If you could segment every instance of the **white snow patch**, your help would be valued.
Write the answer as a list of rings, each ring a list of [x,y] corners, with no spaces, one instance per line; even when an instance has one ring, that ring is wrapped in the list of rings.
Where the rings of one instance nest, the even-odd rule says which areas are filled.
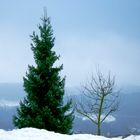
[[[108,123],[116,121],[116,118],[114,116],[110,115],[104,120],[104,123]],[[80,115],[76,115],[77,118],[81,118],[83,121],[90,120],[86,117],[84,117]],[[90,115],[91,118],[95,120],[96,120],[96,116],[94,115]],[[104,117],[104,115],[102,115],[101,118],[102,120]]]
[[[40,131],[40,129],[32,128],[24,128],[22,129],[17,129],[10,131],[8,131],[0,130],[0,140],[121,140],[123,139],[119,137],[113,138],[108,138],[101,136],[97,136],[89,134],[81,134],[67,135],[51,132],[41,129]],[[122,140],[140,140],[140,136],[136,136],[132,135],[128,137]]]
[[[19,102],[15,101],[11,101],[3,99],[1,100],[0,101],[0,107],[15,107],[19,105]]]

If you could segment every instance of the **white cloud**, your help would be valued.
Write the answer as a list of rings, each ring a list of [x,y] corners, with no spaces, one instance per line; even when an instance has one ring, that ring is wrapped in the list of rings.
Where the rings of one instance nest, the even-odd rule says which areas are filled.
[[[134,40],[129,39],[131,38],[126,38],[116,33],[110,32],[106,32],[102,33],[98,33],[93,36],[88,37],[88,34],[87,36],[83,36],[79,34],[70,35],[66,37],[66,34],[64,37],[63,35],[57,39],[56,46],[60,46],[60,50],[57,50],[57,53],[61,54],[61,60],[63,64],[64,62],[64,73],[66,74],[67,78],[67,84],[76,86],[79,85],[84,82],[88,76],[95,71],[97,65],[99,65],[100,66],[102,71],[106,73],[106,72],[110,71],[115,75],[116,75],[118,81],[116,82],[123,84],[123,83],[130,84],[139,84],[140,82],[140,77],[138,74],[140,70],[139,59],[140,61],[140,41]]]
[[[140,41],[130,39],[113,32],[109,32],[99,33],[96,32],[93,36],[89,35],[82,35],[77,33],[71,34],[73,35],[67,34],[59,34],[59,36],[56,36],[55,49],[56,53],[61,55],[59,63],[64,63],[64,69],[63,74],[66,75],[66,86],[78,86],[86,82],[86,78],[90,76],[90,74],[94,72],[97,65],[99,65],[102,71],[106,73],[110,70],[116,76],[118,80],[117,82],[129,84],[140,84],[140,75],[138,75],[140,68],[139,64],[140,56]],[[34,64],[33,56],[32,52],[30,48],[30,44],[31,40],[27,34],[22,36],[20,32],[11,30],[10,31],[9,27],[7,31],[3,29],[0,34],[1,41],[0,42],[0,50],[1,48],[0,57],[0,78],[1,76],[0,82],[21,82],[24,75],[27,70],[27,65],[30,64],[30,65]]]
[[[30,48],[31,47],[30,44],[31,40],[29,38],[28,34],[26,35],[22,34],[21,31],[19,31],[15,29],[14,30],[11,26],[6,28],[5,26],[1,26],[0,29],[1,30],[0,35],[1,40],[0,41],[0,68],[1,66],[0,73],[0,82],[6,82],[10,83],[11,82],[21,82],[22,80],[22,78],[25,74],[27,70],[28,64],[33,64],[33,57],[32,52]]]

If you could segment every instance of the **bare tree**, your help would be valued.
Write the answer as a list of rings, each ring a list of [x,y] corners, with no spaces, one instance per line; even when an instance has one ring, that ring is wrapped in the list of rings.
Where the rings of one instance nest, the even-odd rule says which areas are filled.
[[[82,98],[82,102],[80,102],[76,103],[75,107],[77,112],[86,117],[92,122],[97,125],[97,135],[100,135],[101,133],[101,125],[110,114],[114,112],[118,109],[119,101],[119,92],[117,91],[115,91],[115,77],[111,77],[111,76],[109,72],[107,76],[103,75],[100,71],[97,71],[97,75],[96,77],[92,76],[91,81],[86,84],[88,85],[83,86],[83,90],[82,90],[84,97],[84,101]]]

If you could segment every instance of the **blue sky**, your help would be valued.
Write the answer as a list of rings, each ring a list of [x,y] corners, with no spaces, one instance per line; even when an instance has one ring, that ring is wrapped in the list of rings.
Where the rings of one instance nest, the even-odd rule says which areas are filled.
[[[56,40],[54,48],[58,54],[62,55],[59,63],[64,63],[64,69],[62,74],[67,76],[66,83],[67,86],[77,86],[86,82],[90,75],[95,72],[97,66],[99,66],[102,72],[106,73],[109,71],[116,76],[116,82],[119,84],[127,84],[140,85],[140,15],[140,0],[69,0],[41,0],[37,1],[31,0],[26,0],[22,1],[14,0],[10,1],[6,0],[0,0],[0,19],[1,17],[0,27],[0,82],[7,82],[9,83],[22,82],[22,78],[27,70],[28,64],[34,64],[33,56],[30,47],[31,40],[29,36],[34,31],[38,31],[37,26],[40,22],[40,18],[43,14],[43,7],[47,7],[48,14],[51,18],[51,22]]]

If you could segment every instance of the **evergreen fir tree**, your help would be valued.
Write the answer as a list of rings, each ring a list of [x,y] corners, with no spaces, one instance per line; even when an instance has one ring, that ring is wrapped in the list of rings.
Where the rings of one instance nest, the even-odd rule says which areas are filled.
[[[73,112],[69,113],[71,109],[71,101],[67,102],[64,106],[63,99],[63,97],[65,92],[64,88],[65,84],[65,78],[61,78],[59,72],[63,69],[63,65],[59,66],[54,66],[54,63],[60,58],[56,54],[52,49],[54,45],[55,38],[53,36],[53,31],[50,23],[50,19],[47,17],[43,17],[42,21],[42,25],[39,25],[39,32],[41,34],[37,35],[34,31],[31,37],[32,41],[31,48],[33,52],[36,65],[37,66],[28,66],[28,72],[26,73],[26,77],[23,77],[24,83],[24,89],[27,94],[26,95],[26,96],[22,102],[20,102],[20,105],[17,110],[17,114],[14,116],[13,121],[15,126],[19,128],[28,127],[33,127],[66,134],[70,134],[71,132],[72,125],[73,119]]]

